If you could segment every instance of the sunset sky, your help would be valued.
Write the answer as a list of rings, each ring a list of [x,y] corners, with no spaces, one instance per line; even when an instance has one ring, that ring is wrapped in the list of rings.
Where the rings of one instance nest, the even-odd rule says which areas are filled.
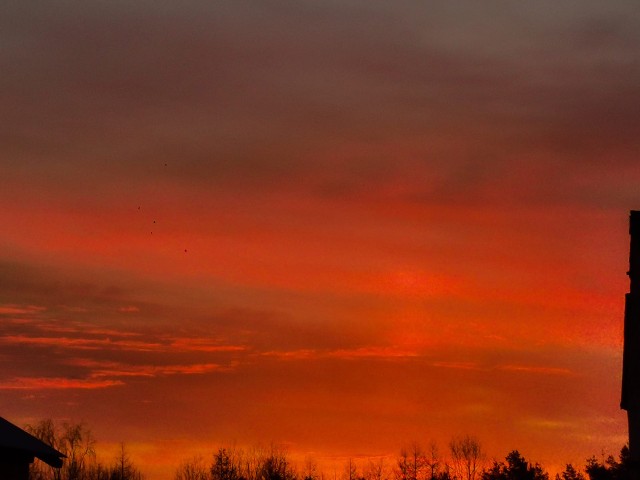
[[[619,409],[624,293],[628,291],[628,211],[640,207],[640,11],[635,1],[489,2],[468,1],[278,0],[25,2],[8,0],[0,8],[0,350],[0,415],[21,426],[46,417],[89,424],[104,451],[123,440],[149,480],[169,480],[179,459],[223,445],[283,444],[296,458],[311,455],[323,461],[394,454],[413,440],[438,442],[443,452],[452,436],[467,434],[478,436],[490,458],[503,458],[512,448],[549,468],[604,453],[617,453],[626,440],[626,416]]]

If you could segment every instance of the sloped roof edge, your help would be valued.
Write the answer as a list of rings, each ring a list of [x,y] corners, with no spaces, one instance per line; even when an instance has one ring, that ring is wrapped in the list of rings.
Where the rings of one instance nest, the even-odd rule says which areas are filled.
[[[10,449],[22,451],[32,455],[53,467],[58,468],[62,467],[62,459],[66,456],[22,429],[13,424],[0,416],[0,449]]]

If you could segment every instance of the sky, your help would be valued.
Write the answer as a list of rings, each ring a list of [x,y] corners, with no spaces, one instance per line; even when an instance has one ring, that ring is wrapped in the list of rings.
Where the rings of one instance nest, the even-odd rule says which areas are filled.
[[[44,418],[87,423],[104,450],[124,441],[149,479],[169,480],[179,460],[221,445],[283,444],[296,457],[311,455],[321,460],[396,455],[409,441],[437,442],[443,451],[455,435],[475,435],[490,458],[503,458],[512,448],[548,468],[619,450],[626,440],[626,416],[619,408],[624,293],[628,291],[628,211],[640,207],[640,11],[634,1],[512,2],[369,0],[64,1],[32,4],[8,0],[0,8],[0,331],[0,415],[21,426]]]

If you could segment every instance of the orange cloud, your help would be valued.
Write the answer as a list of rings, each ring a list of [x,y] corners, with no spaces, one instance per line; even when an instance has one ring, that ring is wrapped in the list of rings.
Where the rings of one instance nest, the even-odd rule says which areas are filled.
[[[127,305],[129,306],[125,306],[118,308],[118,311],[124,313],[136,313],[140,311],[139,307],[131,305]]]
[[[541,366],[519,365],[501,365],[497,369],[508,371],[539,374],[548,375],[552,375],[569,376],[576,375],[576,373],[566,368],[549,367]]]
[[[42,390],[65,389],[78,389],[82,390],[99,389],[124,385],[123,381],[108,379],[101,380],[91,379],[75,379],[60,377],[55,378],[33,377],[24,377],[0,382],[0,390]]]
[[[210,373],[216,371],[225,371],[231,367],[213,363],[199,364],[190,364],[178,365],[174,364],[158,365],[130,364],[125,364],[120,362],[104,361],[98,361],[84,358],[68,360],[65,364],[84,367],[90,370],[88,378],[117,377],[153,377],[161,375],[175,375],[182,374],[186,375]]]
[[[0,315],[29,315],[46,310],[46,307],[32,306],[26,306],[7,304],[0,304]]]
[[[0,338],[0,343],[11,344],[31,345],[44,346],[55,346],[76,349],[86,349],[90,350],[103,349],[117,349],[135,351],[153,351],[164,347],[160,344],[152,342],[124,340],[100,339],[77,338],[63,337],[36,337],[20,335],[10,335]]]
[[[247,350],[248,346],[238,345],[225,345],[212,339],[194,338],[188,337],[170,338],[169,341],[169,348],[179,351],[192,352],[241,352]]]
[[[268,351],[259,353],[259,356],[272,357],[284,360],[314,360],[331,358],[344,360],[367,359],[365,358],[386,360],[409,358],[422,356],[417,352],[393,346],[369,346],[350,349],[322,350],[314,349],[303,349],[288,351]]]

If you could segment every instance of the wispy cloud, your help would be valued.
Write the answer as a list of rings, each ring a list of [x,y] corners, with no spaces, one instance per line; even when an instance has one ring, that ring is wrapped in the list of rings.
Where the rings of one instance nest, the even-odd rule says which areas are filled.
[[[155,365],[132,365],[119,362],[105,361],[97,361],[89,359],[73,359],[65,363],[71,365],[83,367],[89,370],[88,377],[94,379],[106,377],[110,378],[125,377],[154,377],[162,375],[183,375],[203,374],[218,371],[228,371],[231,367],[228,365],[224,365],[212,363],[196,364],[187,364],[181,365],[177,364]]]
[[[4,315],[12,315],[19,311],[22,317],[0,324],[0,343],[10,355],[23,355],[26,348],[46,353],[52,360],[45,364],[35,364],[27,374],[20,374],[0,380],[0,388],[6,390],[24,390],[83,389],[104,388],[125,385],[129,378],[153,378],[165,376],[199,375],[230,371],[238,365],[238,356],[246,351],[247,347],[243,345],[226,344],[219,339],[185,334],[181,336],[161,329],[133,331],[109,325],[94,325],[87,321],[51,319],[41,317],[38,310],[17,305],[5,309]],[[56,375],[50,375],[51,368],[56,370]],[[56,352],[52,356],[46,352]]]
[[[129,339],[58,337],[15,335],[7,335],[0,338],[0,342],[9,345],[53,346],[61,348],[84,350],[114,350],[148,352],[211,352],[239,352],[247,350],[247,346],[237,345],[222,345],[204,340],[186,337],[178,338],[164,337],[155,341],[133,340]],[[108,331],[95,331],[91,333],[109,334]],[[129,336],[120,332],[118,336]]]
[[[46,310],[46,307],[32,306],[27,306],[7,304],[0,304],[0,315],[29,315]]]
[[[9,323],[16,327],[15,329],[5,323],[4,334],[0,328],[0,343],[7,345],[18,345],[65,348],[71,350],[114,350],[148,352],[186,353],[191,352],[240,352],[248,349],[246,345],[233,345],[227,344],[217,338],[207,338],[186,335],[180,336],[170,332],[160,331],[155,333],[143,330],[138,332],[101,326],[97,326],[87,322],[56,320],[49,320],[26,316],[19,319],[11,319]],[[16,307],[17,310],[32,313],[33,311]]]
[[[188,337],[179,337],[169,339],[169,348],[170,348],[176,351],[195,352],[238,352],[245,351],[249,348],[244,345],[229,345],[221,344],[221,342],[213,339],[208,339]]]
[[[481,370],[482,368],[475,362],[451,361],[437,361],[430,364],[434,367],[441,368],[463,370]]]
[[[496,367],[500,370],[515,372],[539,374],[544,375],[550,375],[571,376],[577,374],[571,370],[566,368],[546,366],[524,365],[509,364],[507,365],[503,365]]]
[[[419,352],[394,346],[367,346],[350,349],[339,349],[331,350],[309,349],[268,351],[259,353],[259,355],[278,358],[284,360],[302,360],[325,359],[330,358],[346,360],[364,359],[368,358],[375,359],[398,359],[418,357],[422,355]]]
[[[166,349],[166,347],[159,343],[143,341],[102,339],[88,338],[54,337],[35,337],[23,335],[8,335],[0,338],[0,343],[9,344],[57,347],[62,348],[84,350],[96,350],[100,349],[119,350],[136,351],[145,352],[156,351],[160,349]]]
[[[119,308],[118,309],[119,312],[124,313],[136,313],[140,311],[139,307],[131,305],[127,305],[129,306],[123,306]]]
[[[77,379],[62,377],[53,378],[45,377],[20,377],[12,379],[0,381],[0,390],[41,390],[64,389],[99,389],[124,385],[124,381],[111,379],[95,379],[91,378],[85,379]]]

